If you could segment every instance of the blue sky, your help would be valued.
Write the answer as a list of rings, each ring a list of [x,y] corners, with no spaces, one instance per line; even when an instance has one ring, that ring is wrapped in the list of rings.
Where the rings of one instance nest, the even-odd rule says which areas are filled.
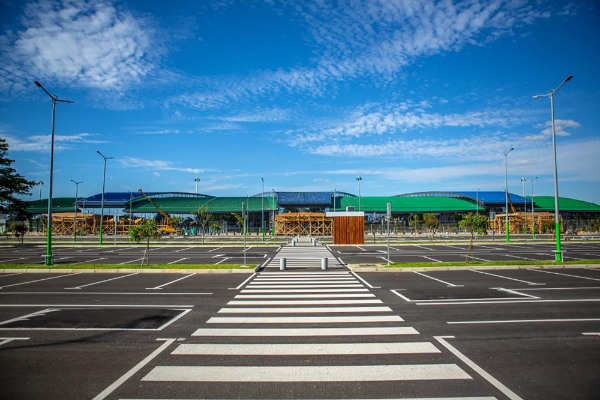
[[[52,93],[76,103],[57,105],[54,181],[54,196],[75,196],[72,180],[81,181],[80,196],[101,193],[103,161],[96,150],[115,158],[108,161],[106,191],[195,191],[194,177],[200,177],[199,192],[219,196],[244,196],[259,193],[263,177],[266,191],[358,191],[356,177],[360,174],[362,196],[381,196],[420,191],[504,189],[504,157],[497,154],[515,148],[508,156],[509,191],[522,195],[521,177],[535,178],[534,195],[553,195],[553,169],[549,98],[532,99],[558,86],[569,73],[575,76],[554,96],[560,195],[600,203],[600,8],[595,1],[543,1],[499,0],[454,2],[418,0],[342,1],[133,1],[55,1],[19,2],[0,0],[2,30],[0,38],[0,137],[7,138],[17,171],[31,180],[44,181],[42,196],[47,197],[50,152],[51,100],[32,82],[37,79]]]

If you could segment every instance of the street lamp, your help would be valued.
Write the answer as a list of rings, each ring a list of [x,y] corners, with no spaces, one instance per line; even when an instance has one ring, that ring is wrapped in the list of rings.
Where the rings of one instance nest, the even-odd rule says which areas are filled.
[[[523,191],[524,207],[524,221],[526,221],[526,217],[527,209],[526,210],[527,203],[525,195],[525,182],[528,180],[524,177],[521,178],[521,179]],[[525,235],[526,231],[526,223],[524,223],[523,226],[523,232]]]
[[[562,262],[562,254],[560,236],[559,198],[558,189],[557,167],[555,129],[554,106],[554,96],[559,89],[567,82],[573,78],[573,75],[568,75],[556,89],[550,90],[548,94],[538,95],[533,96],[533,98],[548,97],[550,98],[551,110],[552,138],[553,151],[554,169],[554,184],[555,206],[555,236],[556,240],[555,261]]]
[[[107,160],[109,159],[113,159],[113,157],[108,157],[103,154],[99,151],[96,152],[102,157],[104,161],[103,174],[102,197],[101,198],[101,216],[99,236],[99,244],[102,245],[103,243],[103,225],[104,209],[105,187],[105,177]]]
[[[195,191],[197,195],[198,193],[198,183],[200,182],[200,178],[199,177],[195,177],[194,181],[195,181],[196,186],[196,190]]]
[[[56,104],[60,102],[65,103],[75,103],[72,101],[59,99],[57,95],[50,94],[42,85],[39,81],[34,81],[34,84],[40,88],[51,98],[52,102],[51,136],[50,170],[49,186],[48,207],[47,237],[47,248],[45,258],[45,265],[49,266],[53,265],[52,246],[52,206],[53,184],[53,173],[54,151],[55,122]]]
[[[273,207],[273,211],[272,228],[272,235],[274,238],[275,234],[275,217],[276,199],[274,189],[272,189],[272,197],[273,203],[272,201]]]
[[[530,180],[531,186],[531,204],[532,224],[532,239],[535,239],[535,229],[534,210],[534,201],[533,182],[539,177],[536,177]]]
[[[44,183],[43,181],[38,181],[40,182],[37,182],[39,186],[39,200],[43,199],[42,198],[42,187]]]
[[[360,187],[360,183],[362,180],[361,176],[357,176],[356,179],[358,183],[358,194],[359,200],[358,207],[358,211],[360,211],[361,207],[361,200]]]
[[[262,241],[266,240],[265,239],[264,219],[264,178],[261,177],[262,186],[261,197],[261,225],[262,237]]]
[[[129,208],[129,228],[128,232],[132,231],[131,230],[132,216],[132,193],[129,189],[128,192],[130,193]]]
[[[335,212],[336,208],[335,209],[336,205],[337,191],[338,190],[334,188],[333,201],[333,212]]]
[[[509,228],[508,205],[508,196],[507,163],[507,157],[510,152],[514,150],[514,147],[504,153],[499,153],[505,157],[505,224],[506,240],[507,244],[510,240]]]
[[[477,204],[476,214],[479,215],[479,192],[481,188],[477,188],[476,195],[476,206]]]
[[[74,240],[72,241],[76,242],[77,234],[77,210],[78,190],[78,185],[84,182],[82,181],[76,181],[71,179],[72,182],[76,184],[76,194],[75,198],[74,217]]]

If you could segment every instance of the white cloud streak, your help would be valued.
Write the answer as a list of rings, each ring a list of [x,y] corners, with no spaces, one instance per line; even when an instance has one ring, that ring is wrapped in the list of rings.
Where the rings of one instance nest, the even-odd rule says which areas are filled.
[[[206,172],[206,170],[198,168],[180,167],[173,165],[173,163],[169,161],[159,160],[148,160],[132,157],[121,157],[116,160],[124,167],[127,168],[144,169],[158,171],[175,171],[196,174],[200,174]]]
[[[51,135],[35,135],[22,138],[18,138],[11,135],[3,135],[9,144],[10,151],[40,152],[45,153],[50,151],[51,143]],[[107,141],[95,139],[94,138],[100,135],[87,133],[79,133],[81,134],[69,135],[55,135],[55,143],[54,150],[59,151],[70,150],[75,148],[77,144],[94,144],[107,143]]]

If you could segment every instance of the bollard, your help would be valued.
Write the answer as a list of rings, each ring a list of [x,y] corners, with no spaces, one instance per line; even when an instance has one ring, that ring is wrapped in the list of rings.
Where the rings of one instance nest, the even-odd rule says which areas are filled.
[[[292,240],[292,247],[295,247],[296,245],[296,244],[295,240]]]
[[[280,261],[280,270],[286,270],[286,258],[281,258]]]
[[[328,268],[328,258],[322,258],[321,261],[321,269],[323,270],[327,270]]]
[[[312,244],[313,247],[317,246],[316,245],[316,241],[317,240],[313,239]]]

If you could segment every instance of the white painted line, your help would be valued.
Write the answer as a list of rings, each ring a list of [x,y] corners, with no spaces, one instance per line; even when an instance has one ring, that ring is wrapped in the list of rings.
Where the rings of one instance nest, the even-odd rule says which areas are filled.
[[[535,296],[522,293],[516,290],[514,290],[503,288],[490,288],[492,289],[518,295],[518,296],[522,296],[534,299],[540,299],[540,297]]]
[[[220,261],[214,264],[216,265],[220,264],[224,262],[230,258],[228,257],[225,258]]]
[[[542,270],[529,269],[527,270],[538,272],[552,274],[563,276],[572,277],[582,279],[597,281],[600,281],[600,279],[595,278],[583,277],[575,275],[561,273],[553,272]]]
[[[385,335],[419,335],[418,331],[411,327],[369,327],[365,328],[355,327],[353,328],[303,328],[281,329],[256,329],[258,328],[249,329],[245,328],[241,329],[211,329],[201,328],[194,332],[191,336],[200,337],[260,337],[301,337],[324,336],[362,336]]]
[[[27,258],[14,258],[16,259],[0,260],[0,263],[4,263],[6,262],[17,261],[24,260]]]
[[[461,305],[484,304],[500,304],[523,303],[567,303],[571,302],[575,303],[582,302],[600,302],[600,299],[578,299],[556,300],[533,300],[521,299],[507,300],[487,301],[487,298],[486,301],[470,301],[448,302],[442,302],[424,303],[426,302],[414,303],[417,305]]]
[[[412,246],[417,247],[431,251],[435,251],[435,250],[430,248],[418,245],[414,245]]]
[[[167,263],[167,265],[175,264],[181,261],[187,260],[190,258],[181,258],[181,259]]]
[[[177,252],[181,252],[186,250],[191,249],[191,247],[188,247],[174,251]]]
[[[245,289],[240,292],[243,293],[330,293],[353,292],[368,292],[368,289],[360,287],[362,288],[348,289],[321,289],[317,290],[311,289]]]
[[[274,288],[281,289],[286,289],[303,288],[307,289],[334,288],[360,288],[364,287],[359,283],[354,284],[336,284],[328,285],[330,284],[314,285],[309,284],[295,285],[291,284],[287,285],[264,285],[252,284],[247,287],[254,289],[267,289]]]
[[[0,286],[0,289],[4,289],[3,288],[16,286],[43,281],[54,279],[78,275],[82,273],[83,272],[78,272],[80,273],[69,274],[46,278],[30,281],[13,284],[2,286]]]
[[[179,315],[165,323],[165,324],[156,329],[157,331],[161,331],[165,328],[172,324],[184,316],[188,313],[192,311],[191,307],[186,309],[169,309],[171,310],[182,311]]]
[[[442,246],[450,248],[457,249],[463,251],[466,249],[464,248],[459,247],[455,246],[447,245],[442,245]],[[478,247],[480,247],[479,245]]]
[[[600,336],[600,332],[583,332],[582,335],[591,336]]]
[[[124,262],[117,264],[118,265],[123,265],[128,264],[134,262],[143,260],[143,258],[140,258],[136,259]]]
[[[408,302],[412,302],[412,300],[411,300],[405,296],[397,292],[397,290],[405,290],[403,289],[395,289],[390,291],[393,293],[404,300]]]
[[[0,322],[0,325],[4,325],[19,321],[26,321],[33,317],[42,316],[52,312],[57,312],[61,310],[53,308],[49,308],[43,310],[31,313],[26,315],[11,319]]]
[[[524,400],[516,394],[472,361],[444,339],[454,338],[454,336],[433,336],[438,342],[471,368],[491,384],[499,390],[511,400]]]
[[[11,276],[22,275],[20,274],[25,274],[25,272],[20,272],[22,273],[11,273],[4,275],[0,276],[0,278]]]
[[[457,285],[447,282],[441,280],[427,275],[419,272],[413,271],[413,273],[420,275],[425,277],[445,284],[451,287],[462,287],[465,285]]]
[[[238,290],[240,289],[249,281],[257,275],[258,274],[254,273],[253,274],[237,287],[233,289]]]
[[[520,320],[507,320],[485,321],[459,321],[447,322],[447,324],[498,324],[521,323],[536,323],[559,322],[589,322],[600,321],[600,318],[581,318],[579,319],[542,319]]]
[[[303,279],[310,277],[318,277],[324,279],[340,279],[350,277],[350,272],[325,272],[321,273],[307,272],[295,272],[291,271],[288,273],[262,272],[258,275],[262,279],[271,279],[294,278],[299,278]]]
[[[349,275],[339,276],[322,276],[315,275],[311,276],[302,276],[290,277],[276,276],[262,277],[258,276],[255,280],[255,282],[265,283],[270,282],[280,282],[278,283],[288,282],[317,281],[321,282],[341,281],[346,282],[355,280],[355,278]]]
[[[367,251],[367,250],[359,246],[354,246],[363,251]]]
[[[107,397],[124,383],[136,373],[144,367],[149,363],[175,341],[177,339],[156,339],[159,340],[164,340],[165,342],[157,349],[126,373],[118,379],[103,391],[93,398],[93,400],[101,400]]]
[[[536,259],[529,258],[517,256],[509,254],[503,254],[504,256],[509,257],[520,259],[532,261],[539,261]]]
[[[412,364],[408,365],[377,365],[355,366],[245,366],[231,366],[227,367],[219,366],[157,366],[145,376],[141,381],[218,382],[365,382],[388,381],[439,380],[461,379],[468,380],[473,379],[456,364]]]
[[[270,324],[279,323],[314,323],[312,324],[321,323],[361,323],[384,322],[401,322],[405,321],[399,316],[394,315],[390,316],[340,316],[318,317],[211,317],[206,323],[234,323],[238,324],[245,323],[251,324],[264,323]]]
[[[0,337],[0,346],[1,346],[8,343],[12,341],[19,340],[28,340],[31,338],[27,337]]]
[[[351,273],[355,278],[359,280],[368,287],[373,289],[374,288],[381,288],[379,287],[375,287],[370,284],[358,275],[356,273],[352,272]]]
[[[89,260],[83,261],[81,262],[71,263],[71,265],[75,265],[89,263],[93,262],[108,259],[104,257],[102,257],[100,258]]]
[[[518,289],[521,291],[533,291],[554,290],[600,290],[600,286],[596,287],[569,287],[549,288],[528,288]]]
[[[392,262],[385,257],[380,257],[378,258],[382,259],[387,262],[391,263]]]
[[[488,262],[491,260],[476,257],[471,255],[469,255],[469,258],[478,260],[486,262]]]
[[[248,285],[253,287],[257,285],[286,285],[295,284],[299,285],[306,284],[352,284],[358,284],[354,278],[343,280],[319,280],[315,279],[309,280],[300,280],[296,279],[292,280],[262,280],[258,281],[258,280],[253,281],[251,285]]]
[[[333,305],[356,304],[380,304],[383,302],[379,299],[365,300],[358,299],[354,300],[263,300],[243,300],[239,301],[235,300],[230,301],[226,304],[229,306],[234,305],[305,305]]]
[[[235,296],[235,299],[273,299],[296,298],[358,298],[375,297],[375,295],[371,293],[362,293],[354,294],[350,293],[330,294],[321,294],[285,294],[249,295],[240,294]]]
[[[66,288],[64,289],[81,289],[81,288],[90,286],[106,282],[124,278],[127,277],[139,274],[139,271],[138,273],[134,273],[121,276],[104,280],[88,284],[79,286],[78,287]]]
[[[188,275],[172,281],[166,283],[162,285],[157,286],[152,288],[145,288],[149,290],[157,289],[161,289],[166,286],[176,282],[180,281],[196,274],[194,273]]]
[[[159,305],[153,304],[142,305],[138,304],[131,304],[115,305],[111,304],[107,305],[91,304],[0,304],[0,307],[30,307],[28,308],[44,307],[77,308],[81,307],[88,308],[92,307],[97,308],[104,308],[108,309],[113,308],[119,308],[123,307],[128,308],[193,308],[195,305],[185,305],[157,304]],[[81,294],[79,291],[77,294]]]
[[[501,278],[519,282],[526,283],[529,285],[545,285],[545,283],[535,283],[527,281],[517,279],[491,273],[477,270],[470,270],[473,272],[484,274]]]
[[[211,257],[212,258],[217,258],[225,256],[224,254],[218,254]]]
[[[220,249],[224,247],[218,247],[213,249],[212,249],[208,251],[209,253]]]
[[[312,307],[290,308],[289,307],[275,308],[223,308],[218,311],[219,314],[227,313],[240,314],[273,314],[288,313],[292,314],[315,313],[352,313],[356,312],[358,313],[365,312],[363,313],[382,312],[394,312],[391,308],[384,306],[377,307],[377,306],[367,307]]]
[[[421,257],[427,259],[431,261],[438,262],[442,262],[442,261],[426,256],[419,255],[419,257]]]
[[[186,296],[191,295],[211,295],[214,293],[208,292],[159,292],[155,293],[149,292],[85,292],[56,292],[14,292],[0,292],[0,295],[21,295],[25,294],[33,296],[34,295],[138,295],[142,296],[161,295],[175,295],[177,296],[182,295]]]
[[[439,349],[429,342],[394,342],[392,343],[326,343],[320,344],[316,343],[306,344],[181,344],[170,354],[175,355],[259,355],[263,356],[278,355],[352,355],[387,354],[425,354],[442,353]]]

